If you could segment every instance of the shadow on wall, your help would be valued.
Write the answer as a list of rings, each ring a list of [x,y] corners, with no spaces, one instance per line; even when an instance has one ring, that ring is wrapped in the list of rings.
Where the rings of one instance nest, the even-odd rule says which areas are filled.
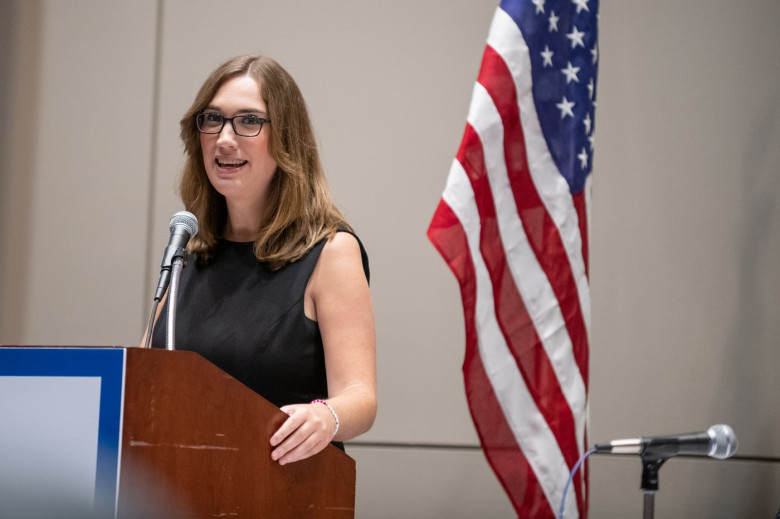
[[[733,417],[738,423],[755,425],[748,431],[736,431],[743,449],[736,454],[777,457],[775,436],[778,425],[777,410],[778,379],[773,373],[777,367],[778,358],[776,345],[772,344],[772,328],[777,310],[774,305],[768,305],[766,298],[776,277],[777,258],[771,258],[772,251],[778,249],[772,238],[780,235],[780,229],[773,229],[773,225],[779,220],[780,180],[776,163],[776,152],[780,129],[780,112],[775,97],[767,101],[753,132],[746,140],[742,171],[733,172],[741,179],[743,212],[742,219],[737,301],[734,329],[728,340],[728,350],[722,370],[722,383],[715,389],[719,396],[713,400],[719,404],[712,414]],[[772,478],[773,470],[767,465],[765,470],[755,469],[750,479],[732,482],[742,487],[741,495],[752,496],[750,502],[773,510],[778,496],[766,491]]]
[[[23,338],[27,295],[27,281],[31,274],[29,270],[29,240],[32,193],[34,162],[36,143],[30,136],[36,135],[39,102],[38,93],[41,44],[42,8],[40,0],[21,1],[0,0],[0,68],[3,72],[0,82],[0,110],[7,115],[0,124],[0,344],[18,344]]]

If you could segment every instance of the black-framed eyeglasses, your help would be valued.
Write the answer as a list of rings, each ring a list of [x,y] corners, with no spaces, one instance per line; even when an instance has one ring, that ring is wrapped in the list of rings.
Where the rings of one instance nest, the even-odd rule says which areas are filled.
[[[196,124],[199,131],[205,134],[219,134],[222,130],[226,122],[230,121],[235,134],[245,137],[253,137],[258,135],[261,131],[264,124],[272,121],[253,114],[243,114],[228,118],[216,112],[203,112],[195,115]]]

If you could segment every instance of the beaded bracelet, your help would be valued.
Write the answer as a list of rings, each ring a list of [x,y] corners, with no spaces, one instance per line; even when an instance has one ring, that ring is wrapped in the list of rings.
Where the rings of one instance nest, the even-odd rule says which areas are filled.
[[[325,405],[329,410],[333,416],[336,424],[335,429],[333,434],[334,438],[339,429],[340,424],[339,419],[337,414],[331,405],[326,401],[322,399],[316,399],[311,401],[311,403],[320,403]]]

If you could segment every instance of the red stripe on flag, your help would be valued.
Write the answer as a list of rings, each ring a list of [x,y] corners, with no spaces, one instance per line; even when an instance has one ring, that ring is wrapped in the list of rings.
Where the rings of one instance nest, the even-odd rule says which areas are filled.
[[[496,216],[495,205],[485,165],[482,145],[479,137],[471,125],[467,124],[457,157],[470,180],[481,222],[480,249],[492,282],[494,305],[499,326],[520,372],[540,412],[544,417],[554,435],[569,469],[573,468],[580,456],[577,441],[573,414],[561,389],[556,375],[508,266]],[[580,485],[575,485],[578,507],[583,505]]]
[[[464,311],[466,334],[466,351],[463,367],[465,387],[471,415],[487,459],[520,517],[530,517],[542,519],[554,519],[554,513],[544,494],[533,470],[516,442],[513,432],[506,422],[500,405],[484,369],[478,349],[478,339],[475,324],[476,288],[476,277],[466,236],[457,217],[443,199],[439,204],[428,230],[428,237],[445,260],[459,283]]]
[[[587,332],[579,301],[579,295],[566,251],[555,223],[547,211],[537,191],[528,167],[525,145],[525,137],[520,121],[516,85],[511,73],[503,59],[495,50],[487,45],[477,81],[489,92],[501,116],[504,127],[504,146],[507,171],[513,191],[518,212],[530,244],[553,289],[561,309],[572,344],[574,354],[586,388],[588,384],[589,357]]]

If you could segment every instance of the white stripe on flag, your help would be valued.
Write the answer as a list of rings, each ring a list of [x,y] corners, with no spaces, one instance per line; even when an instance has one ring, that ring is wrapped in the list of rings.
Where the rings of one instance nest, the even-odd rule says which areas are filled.
[[[590,237],[590,228],[592,219],[591,216],[592,191],[593,175],[588,175],[586,180],[584,189],[585,197],[585,204],[587,219],[587,232]]]

